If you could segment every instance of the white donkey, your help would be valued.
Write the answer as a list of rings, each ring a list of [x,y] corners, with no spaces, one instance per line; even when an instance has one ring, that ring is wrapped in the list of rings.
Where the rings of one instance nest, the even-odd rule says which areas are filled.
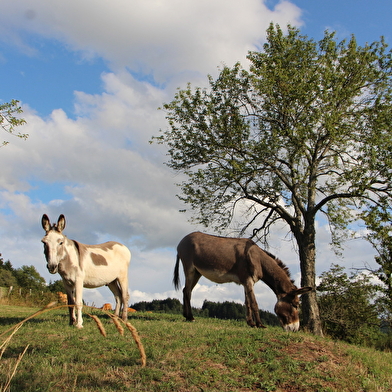
[[[86,245],[68,238],[62,234],[66,223],[64,215],[59,216],[57,224],[51,225],[48,217],[45,213],[42,218],[42,226],[46,233],[42,240],[44,247],[44,252],[49,272],[53,274],[58,272],[62,278],[68,298],[68,305],[75,305],[69,308],[70,316],[70,325],[75,324],[77,328],[83,328],[82,311],[83,304],[82,299],[83,287],[94,288],[107,285],[114,294],[116,303],[115,315],[119,316],[121,311],[122,320],[127,321],[128,303],[128,269],[131,257],[131,253],[127,247],[117,242],[108,242],[96,245]],[[77,319],[75,315],[75,306],[77,310]]]

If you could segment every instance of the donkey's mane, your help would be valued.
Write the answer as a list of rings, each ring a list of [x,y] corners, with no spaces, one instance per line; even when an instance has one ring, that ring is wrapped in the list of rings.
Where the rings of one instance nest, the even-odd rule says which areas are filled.
[[[289,270],[287,266],[278,258],[274,255],[267,251],[264,251],[265,253],[273,259],[274,259],[277,264],[286,274],[290,279],[293,284],[294,284],[294,281],[295,280],[291,279],[291,275]]]

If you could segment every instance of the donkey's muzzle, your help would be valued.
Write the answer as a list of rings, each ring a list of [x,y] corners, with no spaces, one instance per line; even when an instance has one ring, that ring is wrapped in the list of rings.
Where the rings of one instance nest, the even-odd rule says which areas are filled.
[[[58,269],[58,266],[56,265],[47,265],[47,268],[50,273],[53,274],[57,273]]]
[[[298,331],[300,326],[299,321],[286,325],[283,326],[283,329],[288,332],[296,332]]]

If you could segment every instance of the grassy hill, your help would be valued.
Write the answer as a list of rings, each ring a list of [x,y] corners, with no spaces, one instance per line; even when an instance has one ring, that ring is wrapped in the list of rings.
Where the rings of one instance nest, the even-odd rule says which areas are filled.
[[[13,335],[0,359],[0,391],[2,391],[18,360],[19,355],[28,347],[16,370],[11,382],[10,391],[28,391],[215,391],[283,391],[287,392],[324,391],[392,391],[392,353],[384,353],[337,342],[303,333],[285,333],[279,328],[270,328],[263,330],[249,328],[244,321],[232,321],[198,318],[195,323],[184,323],[182,316],[150,313],[130,314],[129,321],[139,332],[147,357],[147,364],[142,368],[139,351],[128,329],[122,337],[108,316],[98,310],[88,308],[84,311],[97,316],[107,333],[107,338],[101,335],[94,320],[84,314],[84,328],[80,330],[68,326],[67,309],[59,309],[44,313],[28,321]],[[38,309],[0,305],[0,334]],[[0,337],[0,345],[5,340],[9,333]]]

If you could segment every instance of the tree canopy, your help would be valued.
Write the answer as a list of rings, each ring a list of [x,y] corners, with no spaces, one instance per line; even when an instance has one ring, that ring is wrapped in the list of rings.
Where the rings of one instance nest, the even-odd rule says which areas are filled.
[[[382,283],[381,290],[384,295],[380,300],[383,304],[383,312],[382,316],[385,322],[387,322],[392,329],[392,206],[388,205],[388,202],[384,199],[379,203],[366,211],[363,215],[364,220],[368,230],[366,236],[377,252],[375,260],[380,267],[376,270],[368,268]]]
[[[37,290],[46,291],[47,289],[45,280],[39,273],[34,266],[27,266],[25,265],[13,271],[13,273],[17,281],[17,285],[24,288],[33,290]]]
[[[233,302],[226,301],[221,303],[222,302],[214,302],[205,300],[203,303],[202,308],[210,318],[229,319],[243,320],[246,316],[246,312],[245,305]],[[268,311],[259,309],[261,319],[265,325],[277,326],[281,325],[276,315]]]
[[[41,291],[52,291],[50,292],[64,291],[64,286],[61,279],[46,285],[46,281],[39,273],[33,265],[29,266],[25,265],[19,268],[14,268],[12,264],[9,260],[5,261],[0,252],[0,287],[10,287],[10,286],[22,288],[26,290]]]
[[[339,246],[347,231],[348,224],[356,220],[360,211],[376,204],[382,197],[391,199],[392,128],[391,81],[392,69],[391,54],[383,40],[359,47],[354,36],[348,41],[337,42],[334,33],[326,31],[319,43],[300,34],[299,30],[290,26],[285,34],[280,27],[271,24],[267,32],[267,40],[262,51],[248,53],[250,67],[246,70],[238,63],[231,67],[224,66],[216,80],[210,76],[208,88],[194,88],[190,85],[176,93],[173,101],[164,105],[169,126],[155,139],[168,146],[168,167],[185,174],[185,180],[179,185],[181,189],[180,199],[191,207],[195,221],[220,231],[228,226],[236,213],[243,213],[239,228],[240,234],[253,232],[257,238],[266,240],[273,226],[279,222],[284,222],[292,234],[298,249],[301,271],[301,286],[315,286],[316,236],[315,221],[317,214],[324,213],[331,225],[333,243]],[[315,292],[303,296],[302,307],[305,327],[315,333],[322,334],[319,312]]]
[[[13,275],[14,270],[10,261],[4,261],[0,252],[0,287],[5,287],[16,286],[17,284],[16,277],[15,279],[14,273]]]
[[[380,294],[379,291],[380,287],[371,282],[371,275],[364,274],[356,272],[348,276],[344,271],[343,267],[333,264],[329,271],[322,273],[320,277],[321,281],[318,287],[321,317],[327,334],[333,338],[338,339],[345,340],[352,343],[362,344],[370,341],[376,336],[381,333],[380,327],[381,321],[379,317],[378,307],[374,303]]]

